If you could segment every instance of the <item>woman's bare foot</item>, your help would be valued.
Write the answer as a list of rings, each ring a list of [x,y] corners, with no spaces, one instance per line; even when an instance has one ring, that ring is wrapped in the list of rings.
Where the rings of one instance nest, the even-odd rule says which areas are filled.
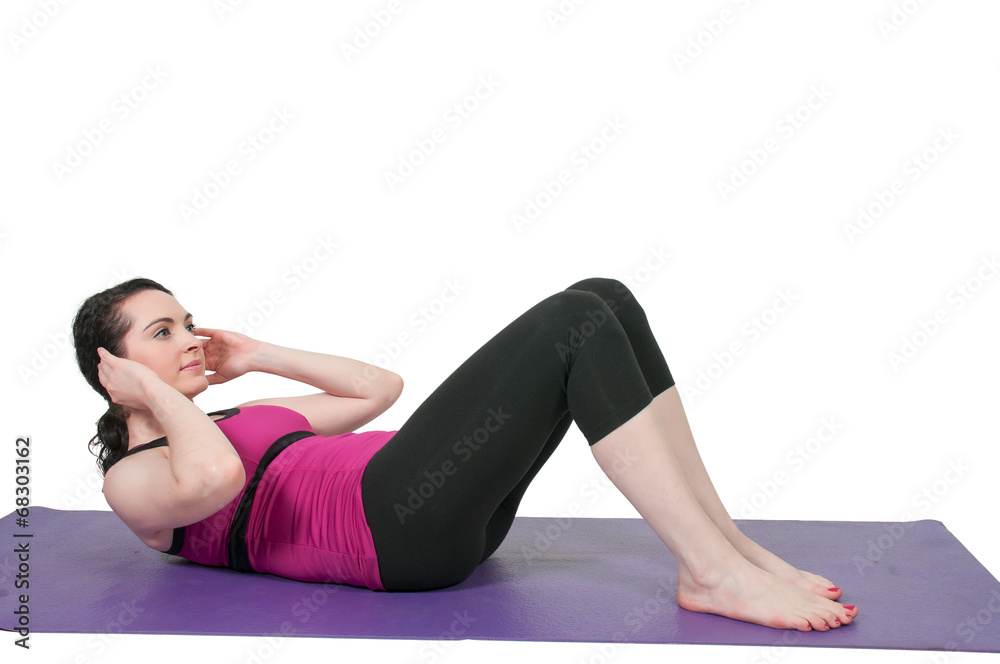
[[[778,629],[815,630],[824,631],[850,623],[859,611],[853,606],[847,607],[785,581],[753,564],[743,557],[737,555],[730,558],[729,565],[715,568],[697,575],[681,564],[678,571],[678,602],[681,607],[691,611],[715,614]]]
[[[838,599],[842,593],[830,580],[818,575],[799,570],[752,541],[740,532],[719,498],[698,451],[676,386],[672,386],[654,398],[651,408],[654,412],[657,424],[666,444],[672,452],[672,461],[677,464],[687,484],[696,497],[702,509],[731,544],[744,558],[760,568],[798,587],[828,599]]]
[[[824,577],[808,572],[799,570],[755,542],[739,531],[725,535],[735,549],[749,561],[758,567],[791,584],[825,598],[833,600],[837,599],[842,595],[842,591],[832,582]]]

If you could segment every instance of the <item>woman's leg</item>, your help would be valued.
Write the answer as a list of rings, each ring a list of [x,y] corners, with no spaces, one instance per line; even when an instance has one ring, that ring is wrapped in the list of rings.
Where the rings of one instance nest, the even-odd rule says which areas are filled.
[[[485,527],[485,544],[481,561],[484,561],[493,554],[505,538],[511,527],[521,500],[529,485],[552,453],[565,434],[573,420],[571,415],[568,411],[555,427],[529,470],[501,502]]]
[[[362,480],[363,503],[378,557],[383,586],[395,590],[426,589],[454,584],[464,579],[499,544],[510,525],[518,501],[529,483],[574,420],[592,443],[653,401],[625,329],[602,298],[591,292],[569,289],[543,299],[494,336],[450,375],[403,424],[393,438],[372,457]]]
[[[678,557],[682,592],[678,596],[683,606],[775,626],[803,628],[850,621],[852,615],[843,606],[800,590],[751,564],[735,550],[701,508],[652,413],[652,397],[636,359],[643,349],[633,347],[623,325],[630,313],[623,309],[618,319],[607,304],[590,293],[563,293],[546,299],[509,326],[470,358],[429,398],[373,460],[363,482],[366,514],[372,527],[385,587],[398,589],[439,587],[460,581],[476,566],[486,550],[486,524],[496,523],[498,509],[539,465],[568,425],[567,411],[572,412],[603,468]],[[735,593],[713,582],[738,582],[755,591],[756,599]],[[488,420],[476,427],[490,399],[509,408],[497,407],[491,427]],[[621,464],[641,451],[641,472]],[[447,418],[452,408],[464,417]],[[553,349],[559,361],[553,369]],[[673,381],[661,379],[659,388]],[[474,457],[477,463],[460,466]]]
[[[746,537],[738,528],[723,505],[708,474],[697,448],[677,389],[672,380],[667,381],[662,378],[670,375],[644,312],[629,289],[617,280],[596,278],[581,281],[569,288],[588,290],[601,296],[615,313],[625,329],[654,396],[652,406],[667,443],[672,449],[684,476],[702,508],[723,534],[742,555],[758,566],[794,584],[828,598],[835,599],[842,594],[839,588],[832,589],[833,583],[823,577],[798,570]]]
[[[654,407],[648,406],[590,447],[603,470],[672,552],[678,564],[678,603],[688,610],[716,614],[781,629],[824,630],[849,623],[858,611],[798,587],[760,568],[741,555],[708,516],[686,480],[683,469],[671,446],[666,444]],[[629,459],[629,464],[621,464],[620,459]]]
[[[576,282],[565,290],[579,290],[594,293],[601,298],[618,320],[627,337],[644,379],[651,394],[661,396],[666,389],[674,385],[674,381],[660,349],[650,329],[645,313],[629,289],[618,280],[603,278],[590,278]],[[532,467],[501,504],[487,526],[487,542],[483,560],[489,557],[499,546],[512,525],[518,505],[530,483],[547,460],[573,421],[571,413],[567,412],[555,428]],[[581,334],[586,333],[590,328],[581,329]]]
[[[675,455],[687,481],[702,508],[732,545],[747,559],[758,566],[793,584],[822,596],[835,599],[841,596],[842,591],[826,578],[797,569],[744,535],[738,528],[723,505],[706,470],[697,448],[677,390],[672,388],[656,396],[651,406],[662,430]]]

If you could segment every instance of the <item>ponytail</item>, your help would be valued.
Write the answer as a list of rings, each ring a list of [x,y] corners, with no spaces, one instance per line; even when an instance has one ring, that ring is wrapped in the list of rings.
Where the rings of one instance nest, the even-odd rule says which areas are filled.
[[[92,448],[97,445],[101,450],[95,455],[103,477],[111,466],[123,457],[128,450],[129,444],[127,421],[129,412],[127,408],[119,404],[109,402],[109,408],[96,423],[97,433],[90,441],[88,446]]]

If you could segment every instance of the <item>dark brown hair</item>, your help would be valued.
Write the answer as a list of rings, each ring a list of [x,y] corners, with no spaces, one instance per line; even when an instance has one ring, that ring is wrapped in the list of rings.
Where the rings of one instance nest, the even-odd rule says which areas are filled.
[[[124,337],[132,325],[132,321],[123,310],[122,305],[130,296],[143,291],[156,289],[172,296],[172,292],[153,280],[142,278],[136,278],[121,283],[89,297],[80,307],[73,321],[73,336],[78,366],[89,385],[108,402],[109,410],[96,422],[97,434],[89,441],[88,448],[93,452],[95,445],[101,449],[95,454],[102,477],[112,465],[125,455],[129,445],[127,423],[129,409],[113,402],[98,377],[98,367],[100,360],[97,349],[103,347],[115,356],[124,357]]]

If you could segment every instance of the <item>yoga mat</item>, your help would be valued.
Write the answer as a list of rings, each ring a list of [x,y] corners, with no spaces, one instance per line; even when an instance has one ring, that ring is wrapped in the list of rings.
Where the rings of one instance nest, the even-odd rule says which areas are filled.
[[[13,631],[18,625],[19,594],[27,593],[31,632],[182,634],[485,640],[667,643],[946,650],[1000,653],[1000,584],[939,521],[891,522],[736,521],[745,534],[798,567],[825,575],[844,589],[843,604],[857,604],[861,613],[852,624],[825,632],[780,630],[680,609],[676,603],[676,562],[650,528],[640,519],[544,518],[518,517],[502,547],[463,583],[437,591],[392,594],[342,585],[301,582],[274,576],[203,566],[146,548],[111,511],[68,511],[33,506],[26,527],[17,526],[14,513],[0,519],[0,628]],[[27,567],[23,569],[14,548],[30,541]],[[18,574],[28,574],[29,589],[15,589]]]

